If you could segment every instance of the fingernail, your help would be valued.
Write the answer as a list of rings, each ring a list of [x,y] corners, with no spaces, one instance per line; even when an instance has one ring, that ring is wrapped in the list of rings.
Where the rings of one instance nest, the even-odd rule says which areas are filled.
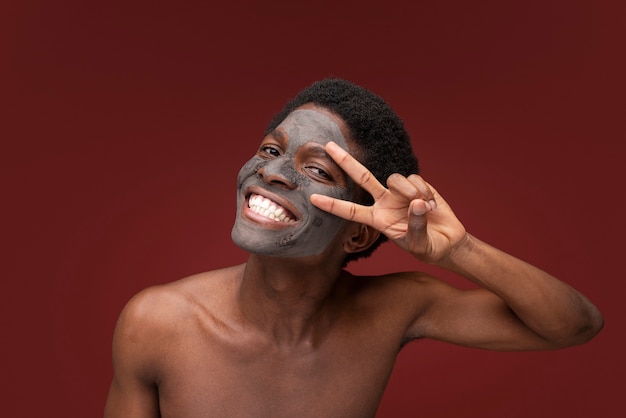
[[[412,213],[419,216],[424,214],[426,212],[420,208],[418,208],[418,205],[414,203],[411,206]],[[424,202],[426,207],[428,204],[428,202]]]

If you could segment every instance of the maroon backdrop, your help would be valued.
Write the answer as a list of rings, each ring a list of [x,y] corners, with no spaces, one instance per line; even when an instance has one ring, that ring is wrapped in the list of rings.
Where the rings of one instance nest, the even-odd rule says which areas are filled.
[[[141,288],[245,260],[245,254],[230,243],[230,231],[235,209],[235,176],[240,166],[255,150],[267,120],[297,91],[320,77],[340,76],[366,86],[387,99],[407,123],[426,178],[440,190],[472,233],[557,275],[589,296],[606,315],[606,328],[592,343],[558,352],[496,353],[422,341],[402,351],[377,417],[618,417],[623,394],[624,294],[623,262],[624,238],[624,93],[624,3],[595,0],[386,1],[373,4],[322,0],[310,3],[233,1],[218,6],[205,1],[14,1],[0,4],[1,91],[2,278],[2,415],[9,417],[100,417],[111,377],[110,346],[115,320],[126,301]],[[373,273],[404,269],[429,269],[460,286],[468,286],[462,279],[422,266],[389,244],[371,259],[352,266],[354,272]]]

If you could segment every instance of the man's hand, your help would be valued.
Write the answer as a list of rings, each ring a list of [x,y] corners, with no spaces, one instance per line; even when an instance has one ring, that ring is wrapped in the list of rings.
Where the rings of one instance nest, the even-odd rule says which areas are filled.
[[[387,179],[388,188],[384,187],[371,172],[344,150],[333,142],[326,144],[326,150],[333,159],[355,182],[359,186],[371,194],[376,202],[370,207],[317,194],[311,196],[311,202],[319,208],[342,218],[371,226],[378,230],[398,245],[422,261],[430,263],[438,263],[445,259],[466,236],[466,231],[449,206],[437,191],[419,176],[414,174],[407,177],[397,174],[392,175]]]

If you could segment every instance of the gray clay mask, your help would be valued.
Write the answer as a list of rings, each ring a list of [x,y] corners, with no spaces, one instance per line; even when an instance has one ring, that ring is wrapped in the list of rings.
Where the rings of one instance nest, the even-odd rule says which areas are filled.
[[[325,161],[319,157],[326,143],[333,141],[348,151],[347,142],[337,124],[326,114],[314,110],[300,109],[291,113],[276,129],[276,140],[263,145],[258,153],[241,168],[237,179],[238,191],[238,207],[236,220],[232,232],[233,241],[243,249],[252,253],[282,257],[301,257],[319,255],[326,249],[346,221],[319,209],[311,204],[310,196],[315,193],[322,194],[345,200],[351,200],[355,188],[352,182],[343,172],[341,181],[329,180],[327,176],[328,156]]]

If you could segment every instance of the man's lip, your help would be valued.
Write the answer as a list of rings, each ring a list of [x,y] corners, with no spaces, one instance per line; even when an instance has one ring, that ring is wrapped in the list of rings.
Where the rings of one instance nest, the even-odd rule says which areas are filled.
[[[249,204],[249,199],[252,194],[258,195],[270,200],[276,203],[293,214],[293,216],[296,218],[292,220],[297,223],[302,217],[302,215],[290,202],[283,198],[262,188],[256,187],[251,187],[245,190],[245,195],[244,203],[247,208]]]

